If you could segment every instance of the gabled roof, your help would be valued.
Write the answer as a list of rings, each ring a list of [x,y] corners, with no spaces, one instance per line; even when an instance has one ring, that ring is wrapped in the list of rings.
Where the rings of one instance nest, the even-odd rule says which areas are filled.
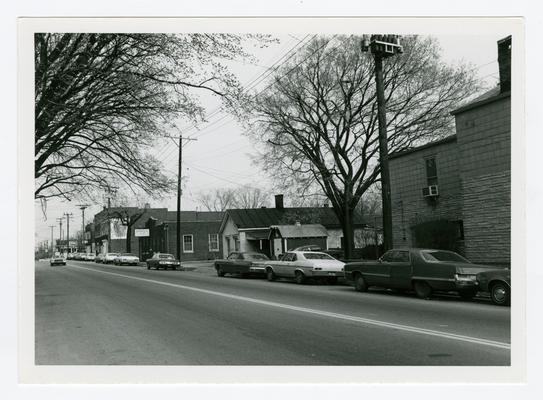
[[[238,229],[267,228],[273,225],[292,225],[298,222],[301,224],[320,224],[327,228],[340,228],[340,223],[333,209],[328,207],[297,207],[295,208],[284,208],[280,209],[276,208],[238,209],[232,209],[226,210],[225,218],[230,217]],[[358,226],[365,225],[360,215],[356,215],[354,219],[354,225]]]

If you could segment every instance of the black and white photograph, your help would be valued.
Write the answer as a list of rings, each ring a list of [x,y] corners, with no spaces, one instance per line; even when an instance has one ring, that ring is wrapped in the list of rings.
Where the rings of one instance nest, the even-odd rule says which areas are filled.
[[[168,382],[324,382],[431,381],[516,382],[524,376],[525,264],[513,248],[515,222],[515,163],[519,153],[514,141],[524,134],[521,122],[524,38],[522,24],[514,19],[379,20],[375,19],[163,19],[124,20],[27,18],[19,21],[20,85],[25,113],[19,137],[28,166],[18,178],[28,180],[24,192],[33,241],[20,248],[21,323],[29,323],[19,339],[28,382],[115,383],[114,372],[133,368],[116,382],[162,383],[158,371],[184,371],[163,379]],[[92,373],[72,376],[88,367]],[[424,377],[413,372],[425,366]],[[202,373],[202,367],[212,368],[213,374]]]

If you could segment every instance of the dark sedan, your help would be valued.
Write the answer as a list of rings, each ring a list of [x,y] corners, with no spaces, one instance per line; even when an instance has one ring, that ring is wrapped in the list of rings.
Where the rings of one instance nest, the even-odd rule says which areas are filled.
[[[214,266],[219,277],[222,277],[226,274],[235,274],[243,276],[247,276],[253,274],[265,275],[265,262],[270,260],[265,254],[254,252],[233,252],[225,259],[215,261]]]
[[[509,269],[496,269],[483,272],[477,274],[477,280],[479,284],[479,291],[488,292],[493,303],[497,305],[507,306],[510,305],[511,295],[511,277]]]
[[[444,292],[455,291],[463,298],[470,298],[475,296],[479,289],[476,275],[481,272],[488,271],[496,268],[491,266],[474,264],[455,252],[444,250],[410,248],[406,249],[393,249],[388,251],[377,261],[348,263],[345,267],[345,278],[354,282],[357,291],[366,291],[369,286],[376,286],[401,290],[414,290],[418,297],[427,298],[435,291],[440,291]]]
[[[162,253],[155,253],[152,258],[147,259],[146,263],[147,265],[147,269],[155,268],[157,270],[161,268],[166,269],[176,269],[180,268],[180,261],[175,258],[172,254]]]

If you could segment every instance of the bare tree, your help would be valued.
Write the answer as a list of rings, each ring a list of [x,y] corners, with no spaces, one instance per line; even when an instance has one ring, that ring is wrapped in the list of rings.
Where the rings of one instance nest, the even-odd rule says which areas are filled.
[[[233,204],[233,208],[244,209],[248,209],[264,207],[269,205],[269,201],[270,195],[267,191],[257,188],[249,186],[244,186],[240,188],[235,190]]]
[[[251,57],[243,48],[244,37],[227,34],[187,34],[183,35],[153,34],[37,33],[35,40],[35,199],[59,197],[69,200],[75,196],[90,195],[95,189],[118,183],[127,187],[136,187],[157,198],[173,187],[173,182],[164,174],[158,159],[148,150],[168,129],[177,117],[197,122],[205,116],[195,90],[214,94],[223,99],[227,107],[242,93],[239,83],[221,62],[241,57],[247,59]],[[261,36],[249,36],[264,44],[268,40]]]
[[[270,86],[255,98],[255,104],[246,110],[254,117],[248,127],[248,134],[264,148],[258,162],[263,170],[271,171],[278,182],[287,187],[294,188],[301,196],[324,192],[342,225],[346,257],[350,257],[354,244],[353,213],[362,195],[379,180],[377,110],[374,77],[374,65],[371,56],[360,53],[360,37],[336,37],[329,38],[319,37],[277,71]],[[398,151],[429,140],[445,136],[454,132],[450,111],[479,88],[473,74],[466,66],[452,67],[446,65],[439,59],[439,50],[435,40],[410,37],[403,41],[405,54],[385,60],[384,68],[388,139],[390,151]]]
[[[200,192],[197,196],[196,201],[203,206],[206,210],[211,211],[223,211],[229,208],[233,202],[234,196],[234,189],[214,189],[216,190],[205,192]]]
[[[238,188],[215,189],[215,190],[208,192],[200,192],[196,199],[203,207],[209,211],[224,211],[227,209],[247,209],[258,208],[269,205],[270,193],[262,189],[245,185]]]

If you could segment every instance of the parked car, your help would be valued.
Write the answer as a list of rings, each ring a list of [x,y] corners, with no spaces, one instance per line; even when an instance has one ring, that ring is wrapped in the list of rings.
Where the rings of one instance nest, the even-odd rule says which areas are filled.
[[[256,252],[233,252],[225,259],[214,261],[214,266],[218,276],[222,278],[226,274],[238,274],[242,276],[247,276],[251,274],[265,274],[265,263],[270,261],[268,257],[264,254]]]
[[[180,268],[180,261],[175,258],[172,254],[162,253],[155,253],[151,258],[147,259],[146,263],[147,265],[147,269],[155,268],[156,269],[162,268],[167,269],[171,268],[175,270],[176,269]]]
[[[295,279],[296,283],[301,284],[309,280],[320,280],[335,284],[339,277],[344,277],[344,263],[323,252],[309,251],[291,251],[284,254],[280,261],[271,261],[266,264],[266,276],[269,281],[273,281],[280,277]]]
[[[349,281],[354,281],[356,291],[366,291],[369,287],[374,286],[404,290],[414,290],[417,296],[421,298],[428,298],[435,290],[444,292],[455,291],[463,298],[473,298],[479,290],[476,274],[496,267],[474,264],[455,252],[444,250],[409,248],[405,249],[394,249],[387,251],[378,261],[371,261],[348,263],[345,267],[345,278]]]
[[[117,265],[138,265],[139,263],[139,258],[133,254],[129,253],[119,253],[119,255],[114,259],[114,263]]]
[[[121,254],[119,253],[106,253],[104,257],[103,263],[105,264],[109,264],[114,263],[116,258]]]
[[[74,258],[74,254],[76,253],[68,253],[66,259],[68,260],[72,260]]]
[[[494,269],[488,271],[477,273],[477,279],[479,286],[479,290],[483,292],[488,292],[493,303],[497,305],[506,306],[510,305],[511,295],[511,278],[509,269]]]
[[[53,256],[50,260],[50,266],[59,265],[66,265],[66,260],[61,256]]]
[[[86,253],[84,260],[87,261],[95,261],[96,255],[93,253]]]
[[[101,253],[100,253],[96,255],[95,260],[96,263],[102,263],[104,262],[105,254]]]

